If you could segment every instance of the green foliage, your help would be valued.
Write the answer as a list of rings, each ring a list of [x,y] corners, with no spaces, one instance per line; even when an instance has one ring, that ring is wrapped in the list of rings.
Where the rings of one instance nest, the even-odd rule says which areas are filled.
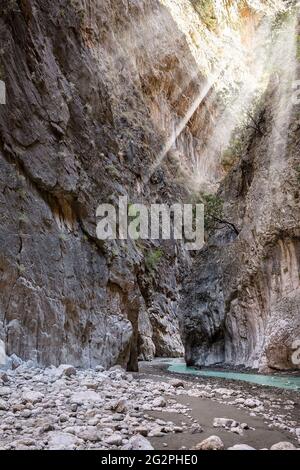
[[[12,12],[20,12],[19,5],[17,0],[6,0],[6,4],[4,8],[3,9],[3,14],[6,15]]]
[[[296,54],[297,60],[300,61],[300,35],[297,35],[297,41],[296,45],[297,49]]]
[[[192,195],[192,204],[204,204],[204,220],[205,228],[206,232],[210,232],[210,231],[215,229],[218,224],[218,220],[222,219],[223,213],[223,207],[224,203],[223,199],[216,194],[211,194],[200,192]]]
[[[27,195],[27,193],[25,189],[21,188],[18,190],[18,192],[20,196],[22,200],[23,198],[23,200],[26,199]]]
[[[239,160],[243,154],[246,148],[246,142],[248,141],[248,137],[246,134],[246,128],[242,126],[238,126],[235,130],[232,135],[228,146],[223,152],[221,156],[221,165],[224,171],[227,173],[232,169]]]
[[[221,164],[226,173],[230,171],[234,166],[236,164],[243,152],[244,143],[242,139],[242,138],[237,137],[232,139],[231,140],[228,148],[223,152],[221,160]]]
[[[221,164],[225,172],[229,172],[234,165],[238,162],[242,155],[246,152],[248,147],[255,135],[263,135],[263,127],[265,110],[263,104],[263,96],[257,95],[250,107],[244,114],[241,119],[241,123],[236,127],[232,134],[228,147],[223,152],[221,158]]]
[[[83,9],[81,9],[77,11],[77,14],[79,18],[81,24],[83,24],[85,19],[85,10]]]
[[[76,10],[78,10],[80,7],[80,1],[78,0],[70,0],[71,6]]]
[[[19,222],[26,223],[30,222],[29,221],[29,220],[26,214],[25,213],[21,213],[19,216]]]
[[[192,0],[192,4],[194,8],[199,15],[202,21],[206,26],[209,30],[215,30],[217,26],[217,18],[215,12],[215,6],[213,0]]]
[[[112,258],[117,258],[119,255],[119,251],[117,249],[113,248],[111,251],[111,254]]]
[[[26,270],[25,266],[23,264],[19,264],[18,266],[18,270],[20,274],[25,272]]]
[[[75,11],[80,17],[80,19],[83,19],[85,12],[84,8],[82,7],[82,3],[78,0],[70,0],[71,4],[71,5]]]
[[[202,194],[202,198],[204,206],[204,217],[205,229],[208,231],[215,229],[217,224],[218,224],[217,219],[221,219],[223,214],[223,206],[224,202],[218,195],[214,194]]]
[[[156,270],[155,269],[161,260],[161,259],[163,255],[163,250],[159,248],[151,251],[145,256],[145,262],[146,268],[150,271]]]
[[[108,165],[106,168],[108,173],[110,173],[108,174],[114,178],[118,177],[119,176],[119,172],[117,168],[113,165]]]
[[[287,22],[291,20],[293,17],[294,11],[294,7],[292,6],[278,12],[275,17],[272,24],[272,33],[276,35],[276,34],[280,33],[285,26]]]
[[[59,235],[59,239],[62,241],[66,241],[68,240],[68,236],[64,233],[62,231]]]

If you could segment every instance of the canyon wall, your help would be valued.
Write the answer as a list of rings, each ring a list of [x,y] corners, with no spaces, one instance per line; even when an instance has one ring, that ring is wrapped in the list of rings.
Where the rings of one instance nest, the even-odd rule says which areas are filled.
[[[300,72],[294,39],[298,37],[299,26],[292,22],[289,37],[293,41],[277,51],[277,72],[271,78],[259,113],[260,125],[251,129],[246,148],[221,184],[218,195],[224,202],[223,223],[210,235],[207,245],[198,255],[184,289],[183,301],[181,307],[181,323],[187,363],[199,366],[217,364],[240,365],[258,368],[262,371],[295,369],[300,366],[293,361],[294,342],[300,339],[300,227],[299,176],[300,163],[299,102],[295,94],[295,84]]]
[[[255,75],[256,57],[249,59],[258,22],[282,2],[173,0],[2,0],[0,15],[0,80],[6,84],[6,105],[0,105],[0,339],[5,342],[6,352],[44,364],[72,363],[79,366],[112,365],[117,363],[136,371],[138,358],[148,360],[156,356],[179,356],[184,353],[178,320],[178,306],[182,282],[187,278],[194,254],[187,252],[183,243],[172,241],[99,241],[96,236],[96,207],[102,203],[118,204],[118,196],[127,196],[130,203],[171,203],[189,200],[199,182],[214,186],[225,174],[216,155],[216,126],[220,142],[225,145],[235,124],[224,111],[226,100],[235,96],[237,84]],[[225,360],[241,354],[246,363],[259,348],[257,341],[269,320],[270,305],[277,305],[281,321],[279,299],[286,298],[289,282],[285,269],[292,269],[294,286],[298,234],[282,224],[281,236],[270,234],[269,262],[265,259],[266,275],[254,277],[256,284],[248,288],[249,277],[240,273],[243,296],[249,290],[251,298],[271,284],[273,290],[252,329],[252,346],[242,339],[243,333],[230,340],[243,325],[247,328],[257,313],[256,306],[237,314],[245,319],[241,322],[234,319],[241,305],[236,299],[233,279],[224,285],[219,282],[225,262],[219,263],[218,245],[237,243],[241,258],[244,244],[249,249],[248,237],[232,241],[232,230],[216,237],[216,248],[207,247],[192,268],[191,292],[185,288],[192,302],[184,309],[186,318],[183,334],[188,360],[201,362],[210,347],[210,357]],[[264,139],[257,139],[254,158],[248,155],[223,186],[229,216],[248,234],[246,219],[255,216],[244,207],[252,186],[254,198],[258,190],[247,180],[260,178],[269,187],[274,175],[265,176],[264,165],[258,158]],[[271,265],[276,258],[285,274],[274,281]],[[209,311],[200,305],[204,296],[213,297]],[[240,270],[239,257],[227,255],[229,266],[236,262]],[[290,164],[284,181],[290,182],[293,175]],[[260,242],[256,241],[264,252],[269,243],[263,238]],[[266,223],[261,232],[270,232]],[[286,187],[280,178],[279,188]],[[253,273],[259,272],[256,263]]]
[[[144,177],[160,151],[166,136],[160,121],[167,121],[172,109],[175,95],[181,95],[180,84],[176,86],[176,75],[188,76],[197,68],[183,35],[178,29],[167,9],[156,0],[68,1],[3,0],[0,13],[1,79],[6,84],[7,104],[0,106],[0,217],[1,221],[0,286],[0,338],[5,343],[7,355],[13,354],[45,364],[71,363],[81,366],[100,364],[107,367],[117,363],[136,370],[138,357],[150,360],[155,355],[177,356],[184,354],[177,321],[178,288],[189,258],[183,246],[175,243],[99,241],[96,236],[96,208],[101,203],[118,203],[118,196],[128,195],[128,202],[154,202],[178,200],[185,191],[170,179],[173,169],[154,172],[151,180],[144,184]],[[156,121],[154,103],[165,102],[166,116]],[[184,110],[191,91],[185,86],[185,101],[176,105]],[[193,79],[186,81],[193,90]]]

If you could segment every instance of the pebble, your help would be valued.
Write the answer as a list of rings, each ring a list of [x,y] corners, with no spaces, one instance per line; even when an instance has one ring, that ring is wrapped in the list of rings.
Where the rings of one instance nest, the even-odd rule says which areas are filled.
[[[176,388],[180,388],[180,387],[184,388],[184,382],[182,380],[178,379],[171,379],[173,380],[169,380],[171,381],[169,382],[172,387]]]
[[[167,403],[165,399],[162,397],[158,397],[153,400],[152,405],[155,408],[161,408],[166,407]]]
[[[70,433],[60,432],[59,432],[54,431],[49,433],[48,444],[48,449],[51,450],[75,450],[79,445],[81,441],[76,437]]]
[[[128,440],[130,441],[124,446],[123,445],[123,450],[152,450],[154,449],[150,442],[144,437],[140,435],[137,435]]]
[[[239,451],[244,450],[256,450],[256,449],[248,445],[244,444],[237,444],[233,446],[227,449],[230,450],[235,450]]]
[[[270,450],[297,450],[295,446],[292,443],[288,442],[280,442],[278,443],[273,445]]]
[[[94,369],[78,370],[70,365],[40,369],[31,364],[22,363],[18,368],[0,373],[0,423],[1,449],[60,449],[73,450],[118,448],[123,450],[149,450],[153,448],[149,438],[161,438],[162,447],[170,447],[170,443],[166,442],[167,436],[189,432],[191,436],[203,432],[201,421],[195,420],[188,404],[184,405],[177,401],[178,396],[210,399],[220,403],[230,400],[237,409],[245,408],[247,413],[263,417],[268,426],[272,423],[274,428],[287,430],[300,441],[300,428],[291,412],[287,408],[295,407],[295,402],[280,398],[272,399],[271,395],[259,396],[259,401],[251,390],[248,396],[243,392],[227,388],[215,387],[209,383],[190,383],[177,378],[166,381],[162,381],[133,376],[119,366],[106,371],[100,366]],[[240,423],[233,418],[214,418],[213,425],[241,435],[246,429],[251,429],[247,423]],[[223,449],[224,445],[219,436],[211,436],[194,447],[198,449]],[[295,448],[294,443],[277,443],[274,448]],[[177,415],[176,423],[169,419],[169,413]],[[155,418],[150,414],[155,411]]]
[[[245,399],[244,405],[249,408],[256,408],[262,405],[262,403],[258,400],[254,399],[250,399],[250,398],[246,400]]]
[[[222,450],[224,449],[224,445],[221,439],[217,436],[210,436],[210,437],[204,440],[191,449],[194,450]]]
[[[28,402],[34,404],[35,404],[42,401],[44,397],[45,396],[41,393],[36,391],[28,391],[23,393],[22,398],[23,402],[27,403]]]
[[[110,445],[111,446],[118,446],[122,445],[122,436],[117,434],[114,434],[109,437],[105,439],[106,444]]]
[[[7,411],[9,408],[8,403],[3,400],[0,399],[0,410]]]

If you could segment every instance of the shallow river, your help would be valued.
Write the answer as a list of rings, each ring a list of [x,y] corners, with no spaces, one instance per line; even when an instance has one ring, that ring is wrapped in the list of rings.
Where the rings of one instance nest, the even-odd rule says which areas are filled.
[[[187,367],[185,363],[177,359],[172,359],[170,360],[163,360],[163,362],[168,364],[168,369],[170,372],[195,375],[207,377],[213,377],[226,379],[243,381],[266,386],[270,386],[292,390],[300,391],[300,377],[289,375],[264,375],[252,373],[243,373],[226,371],[210,370],[201,370],[191,367]]]

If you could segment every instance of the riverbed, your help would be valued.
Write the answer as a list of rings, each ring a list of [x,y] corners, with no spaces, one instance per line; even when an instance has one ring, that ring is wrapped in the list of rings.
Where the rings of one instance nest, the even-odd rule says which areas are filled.
[[[179,449],[183,446],[189,448],[204,438],[214,435],[220,436],[226,447],[242,443],[252,446],[256,449],[269,448],[278,441],[290,441],[297,445],[294,430],[300,426],[299,391],[293,386],[299,382],[293,382],[289,388],[285,382],[270,379],[270,384],[261,374],[211,370],[198,370],[186,367],[182,359],[174,359],[158,358],[153,361],[140,363],[140,371],[139,376],[150,378],[155,381],[168,381],[173,378],[183,379],[185,386],[185,392],[177,396],[176,401],[187,406],[190,410],[185,417],[186,422],[197,422],[202,426],[203,432],[199,434],[194,434],[190,432],[162,437],[152,437],[151,441],[155,449]],[[213,426],[214,418],[228,418],[247,423],[250,429],[241,436]],[[180,425],[182,419],[178,416],[170,414],[167,418]],[[259,401],[259,406],[252,408],[247,406],[247,399]],[[291,380],[299,377],[274,375],[275,379]],[[200,390],[199,396],[193,396],[192,389]],[[154,417],[159,417],[154,413],[149,413]],[[261,376],[261,382],[257,378]]]
[[[264,386],[268,386],[290,390],[296,391],[300,392],[300,376],[288,375],[289,374],[279,375],[266,375],[253,373],[230,371],[224,371],[209,369],[205,370],[187,366],[183,360],[173,359],[164,361],[167,366],[168,371],[170,372],[182,374],[194,375],[203,377],[218,378],[226,380],[232,380],[241,381]]]

